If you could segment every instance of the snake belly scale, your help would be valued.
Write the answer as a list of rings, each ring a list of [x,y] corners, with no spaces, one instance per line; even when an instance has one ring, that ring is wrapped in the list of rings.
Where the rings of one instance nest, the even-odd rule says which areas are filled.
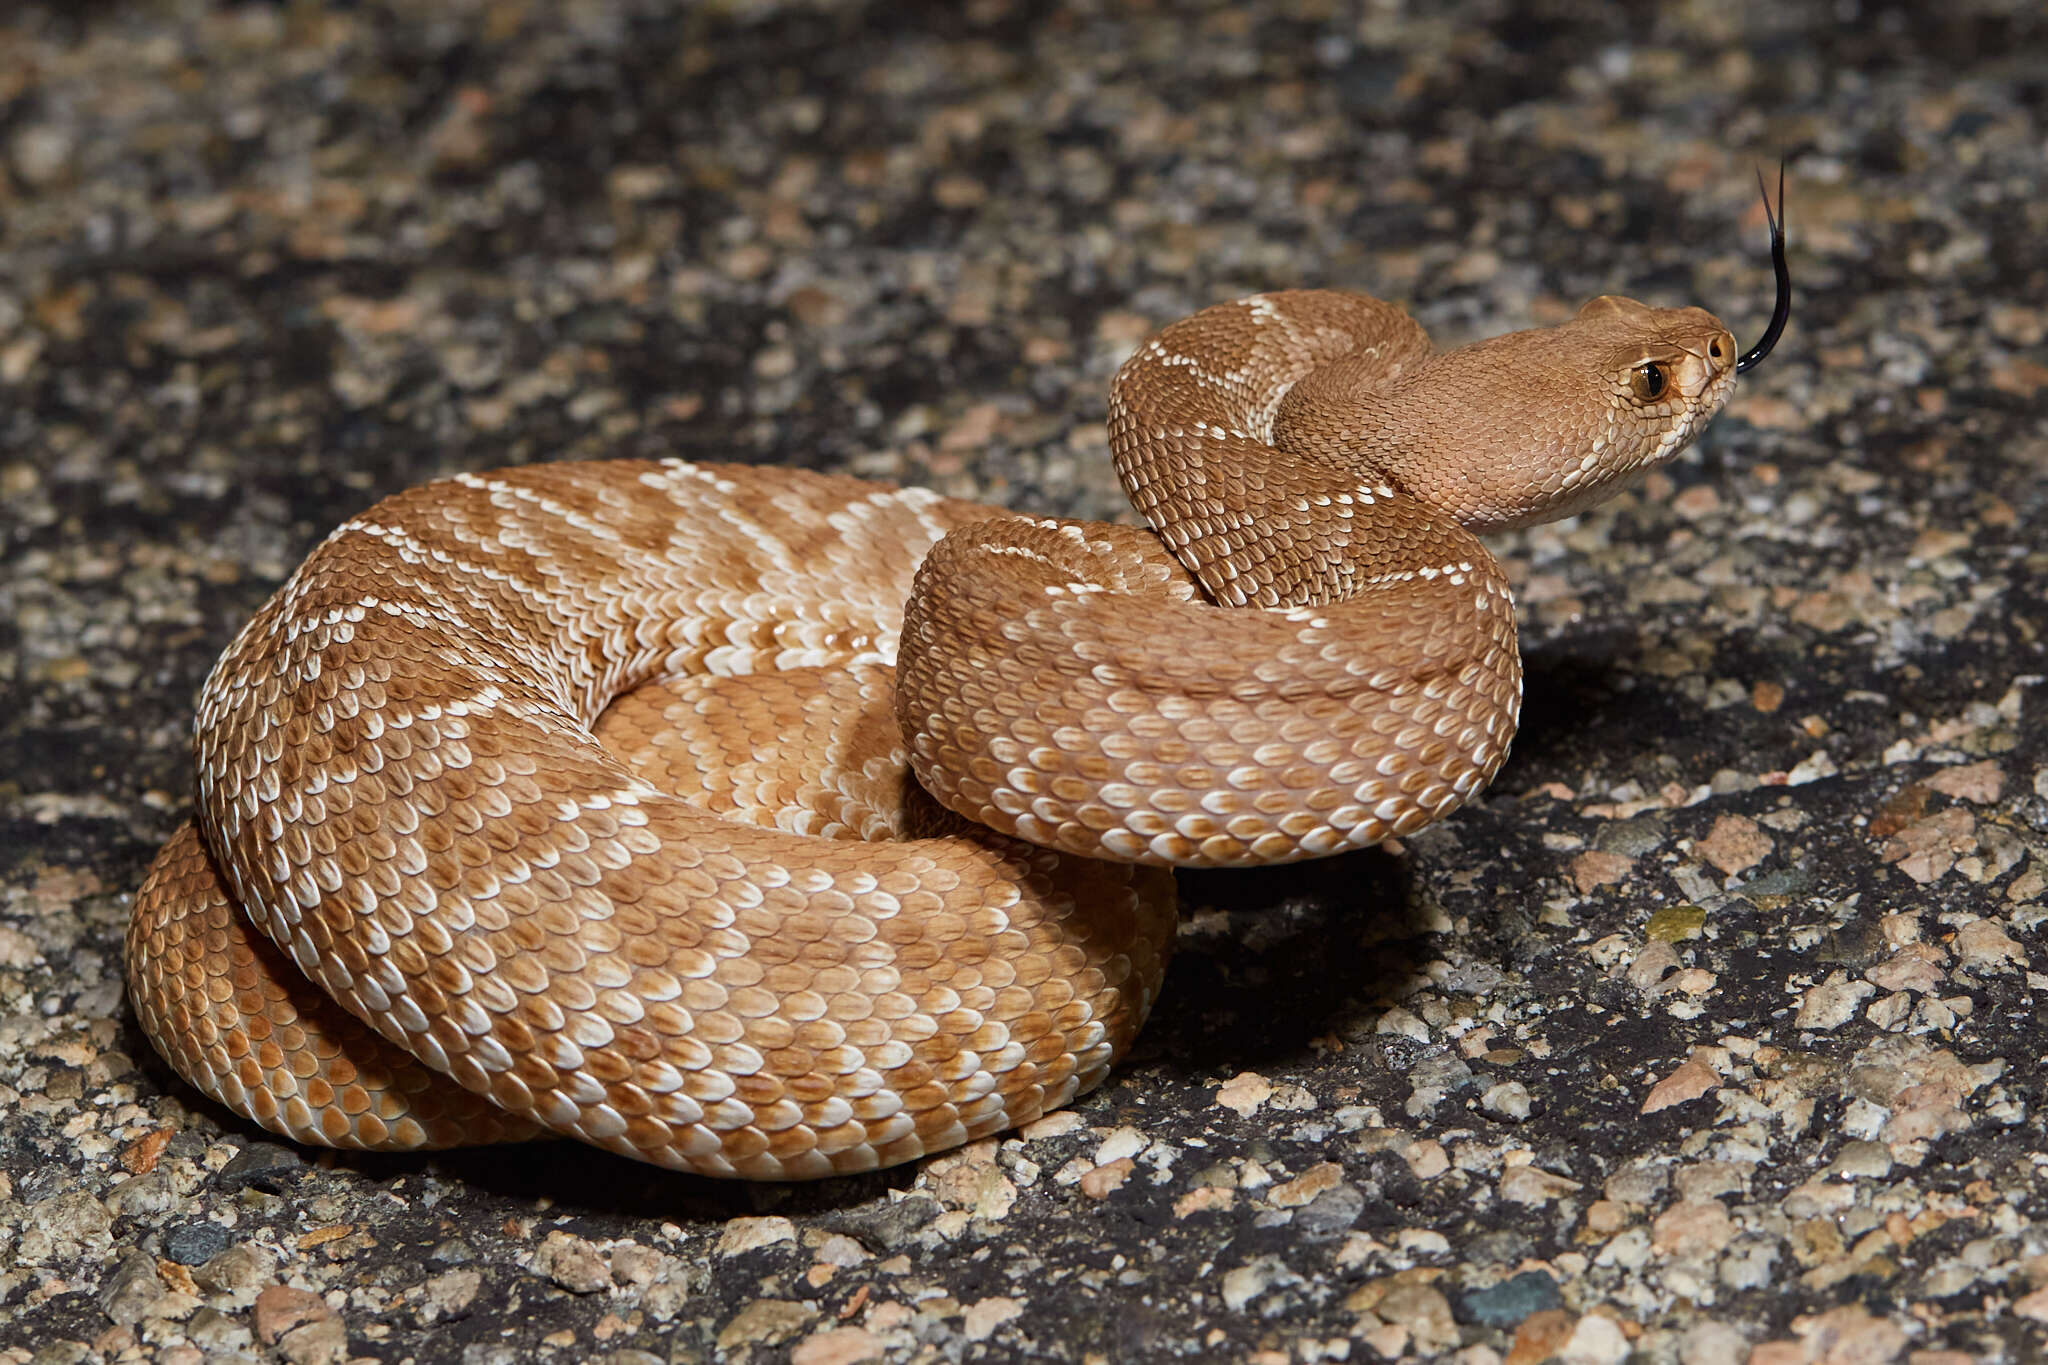
[[[1521,695],[1512,600],[1502,571],[1473,533],[1574,511],[1682,447],[1726,400],[1735,374],[1734,340],[1710,313],[1598,298],[1570,323],[1439,354],[1399,308],[1359,295],[1299,291],[1222,304],[1167,328],[1126,363],[1111,393],[1111,446],[1121,479],[1153,529],[1026,518],[921,492],[784,469],[631,462],[547,465],[448,479],[391,497],[335,530],[232,642],[200,695],[195,822],[170,840],[137,898],[127,946],[130,991],[147,1034],[184,1077],[233,1109],[297,1141],[359,1147],[437,1147],[552,1132],[686,1171],[746,1178],[808,1178],[895,1163],[1024,1123],[1099,1083],[1139,1029],[1158,992],[1175,925],[1171,866],[1250,866],[1356,849],[1437,819],[1486,786],[1507,754]]]

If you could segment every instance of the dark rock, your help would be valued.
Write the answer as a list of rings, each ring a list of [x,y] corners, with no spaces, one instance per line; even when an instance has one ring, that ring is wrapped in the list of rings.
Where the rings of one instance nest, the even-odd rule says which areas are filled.
[[[1881,927],[1867,916],[1860,916],[1845,923],[1826,935],[1814,951],[1815,961],[1861,968],[1871,965],[1888,949]]]
[[[1739,894],[1753,901],[1763,897],[1790,896],[1800,894],[1813,884],[1813,874],[1809,868],[1793,867],[1765,872],[1746,883],[1739,889]]]
[[[1607,822],[1598,829],[1592,842],[1594,849],[1634,858],[1653,852],[1663,845],[1667,837],[1661,822],[1651,816]]]
[[[1487,1288],[1468,1292],[1458,1297],[1455,1302],[1456,1317],[1461,1322],[1504,1328],[1513,1327],[1535,1312],[1562,1307],[1562,1296],[1556,1281],[1544,1271],[1527,1271]]]
[[[835,1215],[828,1222],[829,1226],[856,1238],[873,1249],[885,1252],[899,1248],[941,1212],[937,1201],[922,1195],[915,1195],[905,1199],[870,1205]]]
[[[277,1192],[302,1178],[308,1169],[304,1160],[295,1150],[273,1143],[254,1141],[222,1167],[216,1178],[223,1187],[229,1189],[255,1188]]]
[[[162,1245],[164,1258],[181,1265],[192,1266],[203,1264],[227,1249],[233,1242],[233,1235],[219,1224],[205,1220],[194,1220],[175,1225],[164,1233]]]
[[[1310,1238],[1336,1236],[1350,1229],[1364,1210],[1366,1199],[1364,1192],[1352,1184],[1345,1183],[1326,1190],[1296,1212],[1293,1224],[1301,1234]]]

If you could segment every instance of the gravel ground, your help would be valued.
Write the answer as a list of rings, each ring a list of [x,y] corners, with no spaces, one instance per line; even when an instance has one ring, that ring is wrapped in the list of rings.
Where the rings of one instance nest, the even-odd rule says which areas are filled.
[[[1237,4],[447,2],[11,6],[0,65],[0,1362],[1130,1360],[1870,1363],[2040,1359],[2048,1348],[2048,1031],[2036,1002],[2048,986],[2047,645],[2048,23],[2033,0],[1912,5]],[[1404,300],[1444,343],[1557,320],[1599,291],[1711,306],[1748,342],[1770,306],[1754,165],[1789,166],[1796,321],[1695,451],[1597,513],[1499,541],[1523,601],[1529,696],[1516,754],[1486,800],[1398,848],[1275,873],[1186,876],[1180,956],[1139,1050],[1101,1092],[1010,1137],[878,1176],[800,1187],[716,1185],[553,1144],[402,1160],[295,1151],[201,1100],[154,1060],[121,994],[120,932],[142,868],[189,807],[191,696],[227,636],[329,526],[378,496],[436,474],[546,458],[685,454],[845,469],[1040,511],[1118,516],[1101,424],[1108,375],[1148,329],[1206,303],[1264,287],[1341,284]]]

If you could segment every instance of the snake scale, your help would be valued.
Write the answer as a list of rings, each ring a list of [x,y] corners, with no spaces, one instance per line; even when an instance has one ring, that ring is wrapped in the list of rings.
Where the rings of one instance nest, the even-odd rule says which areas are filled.
[[[1748,356],[1712,313],[1598,297],[1569,322],[1440,353],[1400,308],[1362,295],[1289,291],[1216,306],[1165,328],[1122,366],[1110,395],[1110,445],[1120,478],[1151,529],[1029,518],[924,492],[787,469],[630,462],[543,465],[443,480],[390,497],[335,530],[229,645],[200,694],[195,821],[170,839],[136,898],[125,957],[131,996],[147,1035],[184,1078],[241,1114],[298,1142],[361,1148],[428,1148],[554,1133],[689,1172],[742,1178],[805,1179],[896,1163],[1024,1123],[1099,1083],[1135,1035],[1158,993],[1174,929],[1173,866],[1255,866],[1361,848],[1436,820],[1485,787],[1507,754],[1521,700],[1513,602],[1503,572],[1475,534],[1570,514],[1685,446],[1778,336],[1788,306],[1781,231],[1772,220],[1779,314]]]

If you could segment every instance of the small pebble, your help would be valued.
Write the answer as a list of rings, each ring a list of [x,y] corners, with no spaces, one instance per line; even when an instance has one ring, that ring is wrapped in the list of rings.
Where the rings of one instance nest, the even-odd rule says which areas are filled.
[[[1509,1081],[1497,1084],[1487,1089],[1481,1097],[1482,1108],[1498,1117],[1517,1122],[1528,1119],[1533,1111],[1533,1100],[1528,1088],[1519,1082]]]
[[[277,1274],[275,1257],[266,1249],[254,1243],[245,1242],[227,1248],[194,1269],[193,1276],[195,1283],[206,1292],[233,1295],[250,1302]]]
[[[118,1268],[108,1281],[100,1296],[100,1308],[113,1323],[125,1325],[139,1322],[151,1306],[164,1296],[166,1291],[157,1271],[154,1259],[144,1252],[132,1251],[123,1256]]]
[[[475,1251],[468,1242],[460,1238],[448,1238],[439,1242],[429,1251],[427,1259],[432,1263],[446,1265],[464,1265],[476,1260]]]
[[[613,1281],[609,1262],[603,1253],[589,1241],[562,1231],[549,1232],[534,1253],[534,1269],[564,1289],[581,1294],[594,1293],[610,1287]]]

